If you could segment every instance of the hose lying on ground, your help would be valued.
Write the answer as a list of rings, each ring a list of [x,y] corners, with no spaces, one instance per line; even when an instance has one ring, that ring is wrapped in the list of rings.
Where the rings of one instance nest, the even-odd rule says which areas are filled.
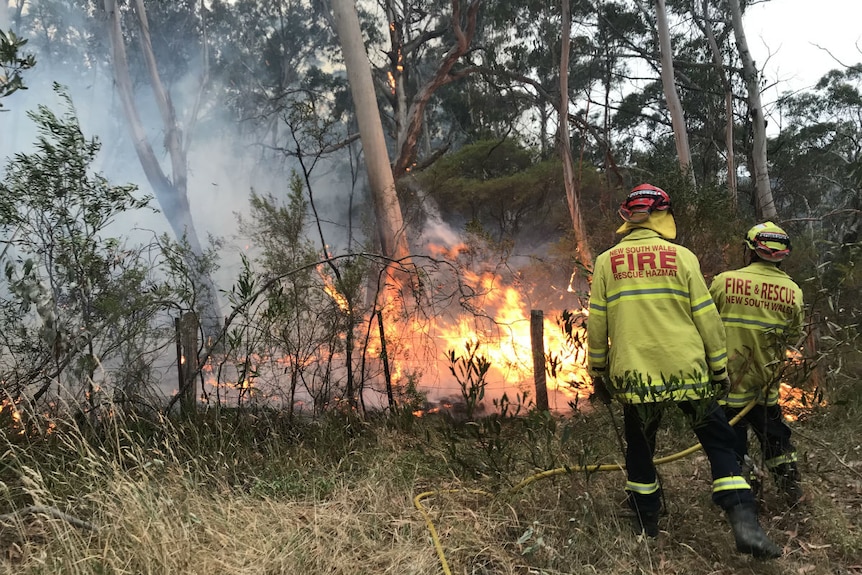
[[[466,492],[483,495],[492,495],[482,490],[464,489],[447,489],[426,491],[417,495],[413,499],[414,505],[423,516],[445,575],[451,575],[436,529],[428,513],[422,505],[421,501],[431,496],[444,493]],[[534,482],[548,477],[575,472],[591,472],[625,470],[625,464],[616,464],[602,464],[567,466],[540,472],[526,478],[510,489],[508,493],[514,493]],[[702,445],[698,443],[674,454],[654,459],[653,463],[658,466],[680,459],[701,449]],[[728,422],[732,426],[739,422],[757,403],[756,397],[748,403],[744,408]]]

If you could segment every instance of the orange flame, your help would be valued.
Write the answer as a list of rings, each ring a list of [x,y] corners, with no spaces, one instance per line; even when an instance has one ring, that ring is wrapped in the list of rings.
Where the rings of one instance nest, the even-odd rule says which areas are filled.
[[[346,313],[350,313],[350,308],[348,300],[341,292],[339,292],[332,278],[324,272],[322,266],[318,266],[318,272],[324,284],[324,291],[329,295],[342,311]]]
[[[456,375],[451,374],[450,351],[462,356],[467,343],[479,345],[475,352],[491,364],[485,378],[485,408],[505,394],[513,406],[524,396],[531,402],[536,396],[531,335],[531,310],[543,306],[543,351],[546,367],[546,385],[551,410],[566,410],[570,402],[589,393],[585,348],[572,349],[558,324],[562,303],[537,304],[538,299],[518,274],[504,277],[494,272],[463,271],[462,260],[476,257],[464,243],[448,247],[436,245],[427,248],[431,256],[455,265],[445,266],[440,275],[423,277],[423,286],[442,296],[430,295],[428,303],[416,308],[408,304],[414,292],[393,273],[378,299],[382,328],[377,323],[376,312],[355,323],[357,337],[354,341],[353,373],[364,390],[385,403],[384,378],[387,374],[399,402],[415,389],[417,396],[409,396],[411,402],[425,394],[428,400],[441,405],[447,400],[457,402],[462,390]],[[336,347],[328,353],[299,357],[251,357],[252,364],[270,370],[251,381],[242,381],[236,370],[224,372],[212,368],[219,360],[213,357],[202,367],[208,390],[247,391],[264,400],[284,401],[283,375],[290,369],[304,369],[318,362],[330,361],[335,370],[341,369],[345,351]],[[325,269],[318,267],[323,289],[343,311],[349,312],[348,300]],[[457,297],[462,305],[433,307]],[[562,291],[547,286],[556,303]],[[308,399],[290,396],[295,405]],[[228,364],[243,363],[234,357]],[[573,300],[569,308],[578,307]],[[201,392],[205,401],[209,393]]]
[[[17,431],[17,435],[22,436],[26,434],[26,430],[24,424],[22,411],[18,407],[16,402],[7,398],[0,401],[0,413],[8,409],[12,429]],[[56,423],[48,418],[46,413],[46,418],[43,422],[45,426],[43,430],[44,433],[52,433],[56,428]]]
[[[817,397],[817,392],[804,389],[782,381],[779,387],[779,400],[785,420],[793,421],[797,421],[803,413],[810,410],[815,404],[822,405],[827,404],[821,397]],[[803,369],[806,358],[801,351],[794,349],[788,349],[786,352],[786,357],[791,370],[796,368]]]
[[[462,280],[470,297],[467,309],[434,314],[424,322],[414,319],[406,322],[391,312],[386,320],[387,356],[399,358],[391,367],[393,386],[411,377],[411,369],[422,371],[420,389],[427,392],[431,401],[457,398],[462,394],[459,382],[450,370],[449,351],[461,358],[468,343],[479,344],[475,355],[484,357],[491,365],[485,378],[487,403],[506,395],[514,403],[518,394],[525,394],[531,402],[535,397],[533,354],[531,332],[531,304],[523,298],[530,292],[515,280],[508,285],[501,276],[491,272],[479,273],[462,270]],[[566,410],[569,402],[588,393],[585,349],[572,349],[557,322],[561,310],[543,310],[543,347],[545,359],[555,366],[550,374],[546,368],[546,384],[551,409]],[[439,257],[457,257],[465,248],[464,244],[449,248],[434,245],[429,251]],[[434,350],[430,356],[422,350],[422,341],[432,341]],[[368,346],[371,355],[379,353],[380,345],[378,340]],[[447,280],[438,280],[436,288],[445,288]]]

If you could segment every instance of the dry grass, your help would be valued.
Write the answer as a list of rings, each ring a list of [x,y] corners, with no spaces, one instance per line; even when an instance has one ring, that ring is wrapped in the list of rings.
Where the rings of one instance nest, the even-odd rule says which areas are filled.
[[[543,420],[504,423],[499,429],[467,425],[455,431],[446,422],[430,420],[403,425],[333,421],[284,434],[274,426],[264,436],[209,428],[206,433],[132,434],[121,428],[101,432],[96,440],[67,428],[28,443],[8,441],[3,457],[0,514],[36,504],[53,507],[99,526],[92,532],[44,515],[24,515],[5,521],[0,530],[0,573],[163,574],[435,574],[444,572],[423,519],[411,502],[418,492],[441,490],[421,502],[434,523],[451,573],[488,574],[760,574],[827,575],[862,573],[862,453],[859,443],[859,399],[813,411],[794,426],[804,474],[805,502],[789,511],[782,508],[771,484],[766,485],[761,523],[786,552],[782,559],[765,563],[736,553],[726,521],[710,501],[710,473],[702,453],[661,467],[668,511],[657,541],[632,536],[622,499],[623,473],[561,474],[514,491],[511,487],[541,468],[620,458],[608,414],[599,412],[551,425]],[[671,417],[658,440],[664,454],[693,443],[693,434]]]

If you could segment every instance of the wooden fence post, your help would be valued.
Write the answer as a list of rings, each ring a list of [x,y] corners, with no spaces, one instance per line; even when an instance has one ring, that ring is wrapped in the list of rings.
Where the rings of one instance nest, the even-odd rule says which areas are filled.
[[[392,385],[389,362],[387,351],[382,311],[378,309],[377,316],[381,349],[380,357],[383,363],[386,390],[390,409],[394,409],[396,405],[393,393]]]
[[[530,324],[531,342],[533,361],[533,371],[536,393],[536,406],[538,410],[545,411],[549,410],[545,366],[544,334],[543,331],[544,324],[542,310],[531,310]]]
[[[196,412],[196,377],[198,370],[198,334],[199,324],[195,313],[184,313],[175,324],[178,330],[178,359],[180,371],[180,413],[182,417],[192,417]]]

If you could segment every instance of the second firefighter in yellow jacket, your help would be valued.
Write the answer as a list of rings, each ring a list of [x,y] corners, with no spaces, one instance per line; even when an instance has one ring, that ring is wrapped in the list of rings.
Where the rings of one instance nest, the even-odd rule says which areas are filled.
[[[803,294],[800,288],[779,266],[791,251],[790,238],[784,230],[771,221],[753,226],[746,235],[744,245],[748,266],[720,274],[713,279],[710,290],[724,323],[729,353],[729,374],[734,386],[722,403],[729,419],[735,417],[751,400],[756,402],[754,406],[735,427],[737,434],[736,452],[740,461],[744,461],[748,451],[747,433],[750,426],[760,442],[765,465],[771,472],[779,489],[792,505],[801,497],[796,449],[791,442],[791,431],[785,422],[779,404],[779,381],[786,362],[786,347],[801,337],[804,315]]]

